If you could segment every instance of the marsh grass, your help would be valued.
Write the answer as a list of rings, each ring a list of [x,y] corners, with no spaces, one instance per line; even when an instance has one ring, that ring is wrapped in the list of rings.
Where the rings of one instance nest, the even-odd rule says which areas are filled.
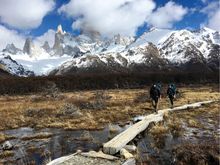
[[[14,152],[12,151],[4,151],[0,153],[0,158],[3,159],[5,158],[14,156]]]
[[[46,139],[51,137],[54,135],[51,133],[44,132],[46,133],[40,133],[29,136],[25,136],[21,137],[22,140],[26,140],[41,139]]]
[[[154,112],[149,101],[145,100],[134,103],[137,98],[142,97],[141,94],[149,93],[147,88],[145,89],[126,89],[122,90],[118,89],[114,90],[96,91],[80,91],[65,93],[61,93],[64,97],[61,99],[50,97],[50,98],[34,94],[35,95],[0,96],[0,130],[10,129],[28,126],[39,128],[52,127],[75,129],[96,129],[103,128],[106,123],[126,122],[138,115],[146,115]],[[218,88],[210,87],[199,87],[199,89],[188,87],[183,87],[178,90],[184,94],[174,102],[175,106],[186,104],[189,102],[203,101],[213,99],[218,100],[220,96]],[[61,115],[65,104],[73,104],[81,110],[82,115],[77,118],[73,118],[68,114]],[[169,103],[163,94],[162,100],[160,102],[159,109],[163,109],[169,107]],[[198,112],[200,111],[192,110],[196,112],[184,111],[182,115],[189,116],[189,118],[195,117]],[[206,109],[207,115],[212,116],[214,112]],[[214,110],[216,115],[218,113],[217,106]]]
[[[4,134],[0,133],[0,143],[4,142],[5,140],[6,139]]]

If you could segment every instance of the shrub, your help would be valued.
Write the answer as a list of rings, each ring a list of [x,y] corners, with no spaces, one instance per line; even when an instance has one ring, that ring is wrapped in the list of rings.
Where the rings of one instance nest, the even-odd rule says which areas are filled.
[[[62,112],[57,115],[61,116],[65,116],[78,117],[82,115],[82,114],[79,109],[78,107],[77,107],[73,104],[66,104],[62,107],[61,111]]]
[[[30,117],[43,117],[45,115],[45,111],[41,109],[27,109],[25,112],[25,116]]]
[[[42,89],[42,95],[48,97],[54,98],[58,98],[60,93],[60,92],[57,86],[55,85],[57,84],[51,81],[47,81],[46,84]]]
[[[106,100],[109,98],[104,91],[96,91],[94,96],[94,100],[92,104],[92,109],[94,110],[98,110],[106,108]]]

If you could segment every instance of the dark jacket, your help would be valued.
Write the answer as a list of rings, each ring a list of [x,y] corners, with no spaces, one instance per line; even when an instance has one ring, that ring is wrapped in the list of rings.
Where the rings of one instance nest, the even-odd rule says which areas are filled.
[[[159,88],[155,85],[153,85],[150,90],[150,96],[152,99],[156,99],[160,98],[161,95],[160,88]]]
[[[176,93],[176,89],[175,86],[171,85],[169,85],[167,91],[168,98],[169,97],[174,97]]]

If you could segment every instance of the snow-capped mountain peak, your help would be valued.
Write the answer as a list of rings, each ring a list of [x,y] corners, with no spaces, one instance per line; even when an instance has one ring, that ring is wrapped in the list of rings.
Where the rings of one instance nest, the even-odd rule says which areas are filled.
[[[11,44],[7,44],[6,48],[2,50],[4,51],[2,52],[8,52],[12,54],[17,54],[17,53],[22,51],[22,50],[18,48],[12,43]]]
[[[52,73],[61,73],[65,74],[66,72],[75,71],[82,69],[87,71],[91,68],[105,68],[104,70],[118,71],[133,70],[142,67],[149,70],[157,68],[160,69],[165,69],[174,66],[174,65],[180,67],[196,61],[205,65],[209,65],[211,62],[212,68],[219,68],[218,60],[219,58],[219,46],[220,36],[219,32],[205,27],[196,31],[185,30],[187,29],[177,30],[152,28],[136,38],[128,36],[123,36],[118,34],[111,38],[101,38],[99,33],[94,31],[88,32],[84,32],[77,36],[65,32],[60,24],[54,37],[55,41],[53,47],[49,46],[48,42],[46,42],[40,47],[33,44],[31,38],[27,38],[23,50],[18,49],[15,45],[11,44],[6,47],[3,52],[4,56],[9,56],[27,69],[33,71],[38,75],[47,74],[52,70],[59,70]]]
[[[62,24],[58,25],[56,33],[59,33],[63,35],[67,32],[63,31],[62,25],[60,25]]]

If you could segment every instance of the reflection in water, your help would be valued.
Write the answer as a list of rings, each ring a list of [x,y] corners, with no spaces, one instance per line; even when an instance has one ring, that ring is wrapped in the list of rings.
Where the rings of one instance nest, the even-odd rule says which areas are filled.
[[[0,160],[0,163],[7,164],[11,164],[28,165],[32,164],[41,165],[47,163],[51,159],[55,159],[62,156],[74,153],[78,150],[86,151],[93,150],[98,151],[104,142],[108,141],[108,137],[112,136],[107,126],[105,129],[97,131],[87,131],[79,130],[75,131],[59,129],[49,129],[35,130],[31,128],[22,128],[10,130],[5,131],[0,133],[2,133],[16,137],[15,139],[9,140],[14,147],[13,151],[15,156],[6,158],[4,160]],[[38,135],[39,133],[43,134],[44,133],[51,133],[53,136],[42,139],[40,138],[31,138],[25,141],[24,137],[28,137],[30,136],[35,137],[32,135]],[[1,149],[0,152],[4,152]]]

